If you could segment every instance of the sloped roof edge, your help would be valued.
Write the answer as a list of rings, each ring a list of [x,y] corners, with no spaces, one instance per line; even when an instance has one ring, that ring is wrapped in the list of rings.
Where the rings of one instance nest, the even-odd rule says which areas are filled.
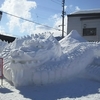
[[[98,16],[99,15],[100,17],[100,9],[96,9],[94,10],[80,10],[67,15],[68,17],[71,16],[88,16],[93,15]]]

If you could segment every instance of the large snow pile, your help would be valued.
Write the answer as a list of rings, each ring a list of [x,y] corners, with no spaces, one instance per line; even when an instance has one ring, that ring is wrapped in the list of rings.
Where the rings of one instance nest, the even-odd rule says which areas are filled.
[[[91,74],[86,74],[88,73],[87,69],[89,65],[91,65],[94,60],[95,59],[99,58],[98,54],[99,54],[100,47],[100,43],[92,42],[88,42],[84,39],[74,30],[70,32],[68,36],[65,37],[65,38],[58,42],[52,35],[53,34],[41,34],[29,36],[19,39],[17,39],[12,43],[5,47],[5,48],[2,53],[2,57],[4,58],[4,76],[16,86],[20,86],[32,84],[40,85],[41,84],[46,84],[55,82],[59,82],[66,79],[77,76],[81,76],[78,74],[82,73],[92,77]]]
[[[76,30],[72,30],[66,37],[59,41],[61,46],[63,50],[63,52],[67,52],[74,49],[76,47],[83,42],[87,43],[85,42],[88,42],[82,37],[80,35]]]

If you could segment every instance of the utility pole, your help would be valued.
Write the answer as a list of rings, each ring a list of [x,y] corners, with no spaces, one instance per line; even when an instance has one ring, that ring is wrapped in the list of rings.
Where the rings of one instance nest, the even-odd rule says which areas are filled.
[[[65,0],[62,0],[62,38],[64,38],[64,17],[65,13],[64,8],[65,4]]]
[[[2,15],[2,11],[0,11],[0,20],[1,22]]]

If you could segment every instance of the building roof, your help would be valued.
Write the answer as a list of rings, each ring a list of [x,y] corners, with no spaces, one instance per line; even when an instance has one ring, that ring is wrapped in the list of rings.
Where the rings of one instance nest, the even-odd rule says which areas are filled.
[[[97,9],[93,10],[80,10],[67,15],[68,16],[82,16],[80,15],[84,16],[93,15],[100,16],[100,9]]]
[[[5,41],[9,42],[8,43],[12,42],[17,38],[15,37],[9,36],[1,34],[0,35],[0,40]]]

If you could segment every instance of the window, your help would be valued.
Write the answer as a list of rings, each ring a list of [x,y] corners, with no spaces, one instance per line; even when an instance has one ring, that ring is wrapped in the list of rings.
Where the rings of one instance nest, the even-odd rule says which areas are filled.
[[[95,36],[96,34],[96,28],[84,28],[83,31],[83,36]]]

